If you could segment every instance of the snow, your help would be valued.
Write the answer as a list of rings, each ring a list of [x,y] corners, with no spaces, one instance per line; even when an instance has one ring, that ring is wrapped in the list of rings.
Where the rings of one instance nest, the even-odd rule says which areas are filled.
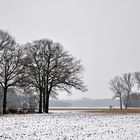
[[[59,113],[61,112],[53,112],[55,113],[43,114],[37,114],[15,115],[1,115],[0,118],[0,140],[103,140],[140,140],[140,114],[111,114],[95,113],[65,112]]]

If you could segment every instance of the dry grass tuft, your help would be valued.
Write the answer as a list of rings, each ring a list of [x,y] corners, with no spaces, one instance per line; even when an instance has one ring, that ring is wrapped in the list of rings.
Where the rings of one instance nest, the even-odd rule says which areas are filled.
[[[132,113],[140,113],[140,108],[133,108],[129,109],[131,108],[127,109],[105,109],[101,108],[103,109],[97,108],[54,108],[52,109],[49,110],[52,111],[62,112],[60,111],[64,112],[62,111],[66,112],[64,111],[69,112],[78,112],[93,113],[117,113],[121,114]]]

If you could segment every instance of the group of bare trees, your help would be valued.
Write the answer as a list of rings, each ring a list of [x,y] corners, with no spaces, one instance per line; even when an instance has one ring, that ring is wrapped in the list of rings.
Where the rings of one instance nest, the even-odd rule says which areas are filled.
[[[124,74],[121,76],[117,76],[115,77],[109,82],[110,88],[113,92],[114,94],[114,98],[119,98],[120,104],[120,108],[121,110],[123,105],[124,105],[126,109],[127,109],[130,97],[130,96],[133,92],[134,88],[135,90],[139,90],[140,86],[140,72],[136,72],[134,73],[128,73]]]
[[[19,88],[25,89],[29,91],[34,91],[39,97],[39,113],[45,112],[48,113],[49,101],[50,96],[56,97],[58,95],[58,91],[62,90],[66,91],[71,94],[71,88],[76,88],[77,90],[86,91],[86,87],[83,82],[82,77],[82,73],[84,69],[81,62],[64,50],[61,44],[52,41],[47,39],[37,40],[31,43],[28,43],[22,46],[16,43],[15,39],[7,32],[3,31],[0,31],[0,86],[3,92],[2,96],[3,102],[3,114],[7,113],[6,112],[7,98],[7,91],[10,87],[14,88],[18,87]]]

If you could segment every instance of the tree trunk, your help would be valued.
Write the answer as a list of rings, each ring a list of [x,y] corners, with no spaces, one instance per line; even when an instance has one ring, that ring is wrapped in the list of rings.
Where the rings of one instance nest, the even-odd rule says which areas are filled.
[[[6,114],[6,110],[7,102],[7,88],[5,88],[4,91],[3,104],[3,114]]]
[[[128,108],[129,98],[129,91],[127,94],[127,99],[126,106],[126,110]]]
[[[43,112],[45,112],[46,100],[45,95],[45,91],[43,91]]]
[[[125,106],[125,109],[127,109],[127,103]]]
[[[122,109],[122,97],[120,95],[120,109]]]
[[[49,93],[47,91],[46,96],[46,102],[45,109],[45,113],[48,113],[49,111]]]
[[[39,102],[39,113],[42,113],[42,89],[40,89],[40,93]]]

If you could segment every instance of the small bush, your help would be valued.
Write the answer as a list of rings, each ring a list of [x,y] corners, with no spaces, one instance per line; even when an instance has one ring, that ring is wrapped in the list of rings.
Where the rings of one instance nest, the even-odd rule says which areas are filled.
[[[36,113],[35,108],[28,108],[27,114],[28,113]]]
[[[16,114],[18,111],[18,109],[13,109],[11,108],[7,110],[7,114],[8,113]]]

